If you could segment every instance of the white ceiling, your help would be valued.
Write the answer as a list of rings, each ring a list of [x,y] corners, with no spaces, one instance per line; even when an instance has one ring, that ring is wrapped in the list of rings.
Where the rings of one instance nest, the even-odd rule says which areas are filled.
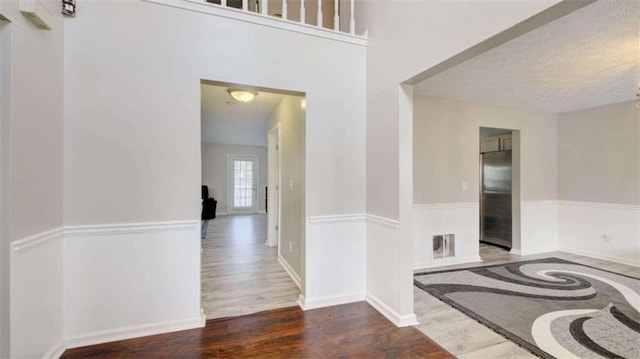
[[[415,94],[541,111],[559,113],[588,108],[635,99],[640,79],[640,2],[636,0],[600,0],[568,15],[436,75],[416,85],[414,89]]]
[[[201,84],[201,107],[202,111],[201,118],[202,123],[201,132],[201,141],[207,143],[215,143],[260,146],[267,147],[267,120],[269,115],[281,99],[283,95],[265,92],[259,92],[253,101],[246,103],[240,103],[233,100],[227,91],[227,87],[223,87],[206,84]]]

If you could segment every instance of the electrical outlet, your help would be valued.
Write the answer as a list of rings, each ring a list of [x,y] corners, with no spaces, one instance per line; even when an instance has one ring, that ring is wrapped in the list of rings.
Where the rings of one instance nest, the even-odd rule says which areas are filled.
[[[287,242],[289,243],[289,252],[292,253],[292,242],[291,241]]]
[[[602,234],[601,237],[603,241],[608,243],[612,243],[612,239],[610,235],[606,233],[604,234]]]

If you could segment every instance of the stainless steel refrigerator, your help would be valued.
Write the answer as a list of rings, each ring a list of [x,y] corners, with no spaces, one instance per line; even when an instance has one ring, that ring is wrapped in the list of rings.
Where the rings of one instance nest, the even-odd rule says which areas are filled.
[[[482,177],[480,214],[481,212],[480,225],[481,241],[510,249],[512,246],[512,151],[497,151],[495,152],[487,152],[482,154]]]

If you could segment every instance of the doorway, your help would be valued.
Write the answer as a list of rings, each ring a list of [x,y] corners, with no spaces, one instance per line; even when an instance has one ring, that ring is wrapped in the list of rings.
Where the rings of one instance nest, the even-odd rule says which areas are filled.
[[[489,246],[508,251],[515,247],[519,248],[519,131],[502,128],[480,127],[479,160],[480,175],[479,188],[479,225],[480,255],[484,252],[496,252]]]
[[[304,217],[299,208],[304,208],[304,110],[300,104],[305,97],[299,95],[242,85],[207,81],[201,81],[201,151],[203,195],[208,192],[207,201],[216,203],[216,213],[203,220],[205,231],[202,238],[201,275],[201,303],[207,318],[229,317],[296,305],[300,292],[304,239],[299,226]],[[290,184],[283,195],[279,191],[281,178]],[[286,250],[280,250],[280,240],[286,241]]]

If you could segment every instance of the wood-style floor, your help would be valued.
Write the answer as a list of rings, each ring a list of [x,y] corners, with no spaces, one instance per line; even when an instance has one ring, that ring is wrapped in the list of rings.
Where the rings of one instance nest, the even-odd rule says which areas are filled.
[[[231,215],[221,216],[209,222],[207,235],[203,242],[201,278],[201,304],[208,319],[240,315],[280,308],[295,306],[300,292],[298,288],[277,260],[277,249],[265,246],[267,234],[267,215]]]
[[[298,307],[282,309],[232,318],[208,320],[205,328],[196,329],[68,350],[64,353],[63,358],[267,358],[454,358],[412,327],[397,328],[367,303],[359,302],[344,305],[312,310],[304,312]]]
[[[446,304],[414,286],[414,310],[420,324],[417,328],[444,348],[460,359],[513,358],[536,358],[535,356],[486,327]],[[529,256],[518,256],[498,247],[481,244],[479,250],[484,263],[474,263],[470,264],[436,268],[431,270],[463,268],[512,262],[549,257],[556,257],[591,266],[632,276],[640,277],[640,268],[620,264],[562,252],[553,252]],[[418,272],[428,272],[428,270],[419,270]]]

